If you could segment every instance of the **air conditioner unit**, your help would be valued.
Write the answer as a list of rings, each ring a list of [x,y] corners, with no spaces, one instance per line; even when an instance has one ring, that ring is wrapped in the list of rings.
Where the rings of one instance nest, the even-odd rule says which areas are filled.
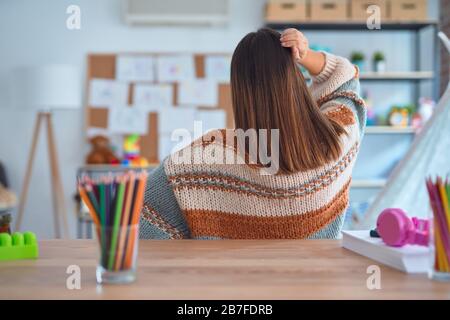
[[[126,23],[132,25],[223,25],[227,23],[229,19],[229,0],[124,0],[124,13]]]

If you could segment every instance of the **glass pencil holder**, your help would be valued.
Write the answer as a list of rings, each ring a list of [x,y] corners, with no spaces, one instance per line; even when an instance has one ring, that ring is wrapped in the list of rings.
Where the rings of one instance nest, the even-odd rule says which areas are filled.
[[[435,216],[432,211],[429,216],[430,220],[430,235],[429,239],[430,259],[430,267],[428,272],[429,278],[438,281],[443,281],[450,282],[450,240],[447,236],[443,236],[443,232],[448,234],[448,230],[442,230],[447,224],[442,223],[442,221],[437,221],[438,217]]]
[[[139,231],[139,224],[128,226],[120,226],[116,228],[112,226],[97,226],[96,229],[99,246],[99,261],[96,270],[96,275],[97,283],[102,284],[124,284],[133,282],[136,278],[136,265],[138,249]]]

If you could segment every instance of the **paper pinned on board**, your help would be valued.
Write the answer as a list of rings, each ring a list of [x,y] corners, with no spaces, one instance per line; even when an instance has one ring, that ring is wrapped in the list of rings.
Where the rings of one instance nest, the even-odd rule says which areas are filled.
[[[177,107],[168,107],[170,108],[161,109],[158,114],[158,129],[160,134],[171,133],[175,130],[179,129],[183,129],[187,130],[192,133],[195,116],[196,110],[191,108]]]
[[[229,83],[230,81],[231,60],[231,56],[221,55],[211,55],[205,57],[205,75],[207,79],[212,80],[223,83]]]
[[[88,103],[90,107],[103,107],[101,108],[109,107],[107,108],[117,105],[121,106],[129,104],[128,103],[129,86],[128,83],[107,79],[92,79],[90,82],[90,86]]]
[[[201,79],[199,80],[187,81],[179,83],[178,94],[178,104],[183,105],[190,105],[206,107],[216,107],[218,104],[218,96],[219,92],[217,82],[205,79]]]
[[[129,55],[119,55],[116,60],[116,79],[120,81],[147,81],[151,82],[155,80],[154,72],[155,74],[154,65],[154,58],[151,56]]]
[[[196,79],[195,78],[196,76],[194,58],[192,55],[169,55],[167,56],[159,56],[157,59],[157,78],[158,82],[165,83],[170,83]]]
[[[108,129],[111,133],[122,134],[138,134],[143,135],[147,134],[148,130],[148,115],[146,111],[138,108],[125,106],[110,109],[108,113]]]
[[[195,121],[201,122],[202,129],[201,132],[202,135],[211,130],[216,129],[222,129],[226,128],[226,112],[220,108],[216,110],[197,110],[195,117]],[[198,136],[193,138],[199,138]]]
[[[173,140],[171,134],[167,133],[165,134],[161,134],[159,135],[158,146],[158,152],[159,160],[161,161],[171,154],[178,151],[187,146],[192,142],[192,139],[185,139],[185,137],[175,137]]]
[[[136,84],[133,89],[133,106],[149,111],[157,111],[161,108],[173,106],[173,86],[168,84],[160,84],[156,85],[144,84]]]

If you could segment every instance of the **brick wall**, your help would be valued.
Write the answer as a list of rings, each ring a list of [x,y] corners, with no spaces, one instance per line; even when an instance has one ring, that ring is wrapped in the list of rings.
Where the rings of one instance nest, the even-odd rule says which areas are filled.
[[[441,92],[442,94],[445,90],[449,81],[449,75],[450,71],[449,67],[450,63],[450,56],[446,49],[442,45],[441,58],[441,81],[440,79],[441,87]],[[450,38],[450,0],[441,0],[440,11],[440,29]]]

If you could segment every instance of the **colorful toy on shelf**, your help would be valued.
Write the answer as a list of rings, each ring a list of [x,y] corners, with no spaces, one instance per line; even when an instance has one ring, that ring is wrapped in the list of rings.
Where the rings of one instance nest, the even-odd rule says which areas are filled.
[[[125,137],[123,145],[123,152],[124,152],[123,156],[122,165],[134,167],[143,167],[148,166],[148,162],[145,158],[140,156],[140,144],[139,146],[140,136],[137,134],[132,134]]]
[[[0,213],[0,233],[6,233],[10,234],[11,232],[10,224],[12,219],[11,216],[11,214],[7,213]]]
[[[408,127],[410,123],[410,117],[412,113],[412,106],[394,106],[390,111],[388,118],[388,124],[392,126],[399,127]]]
[[[366,125],[369,126],[375,126],[377,123],[377,118],[375,113],[373,109],[374,108],[368,108],[367,111],[367,116]]]
[[[119,160],[112,150],[110,145],[110,141],[107,137],[99,135],[100,136],[95,136],[90,139],[90,142],[92,146],[92,150],[86,158],[86,164],[119,164]]]
[[[0,233],[0,261],[7,261],[23,259],[36,259],[39,255],[38,244],[35,233],[30,232],[20,233],[16,232],[11,235],[7,233]]]
[[[375,126],[377,123],[377,117],[374,110],[373,105],[372,99],[371,99],[369,91],[365,90],[362,97],[366,104],[367,116],[366,125],[369,126]]]
[[[435,101],[429,98],[428,98],[423,97],[419,99],[419,104],[418,111],[413,115],[412,122],[412,126],[417,129],[421,129],[430,118],[432,117],[434,109],[436,104]]]

